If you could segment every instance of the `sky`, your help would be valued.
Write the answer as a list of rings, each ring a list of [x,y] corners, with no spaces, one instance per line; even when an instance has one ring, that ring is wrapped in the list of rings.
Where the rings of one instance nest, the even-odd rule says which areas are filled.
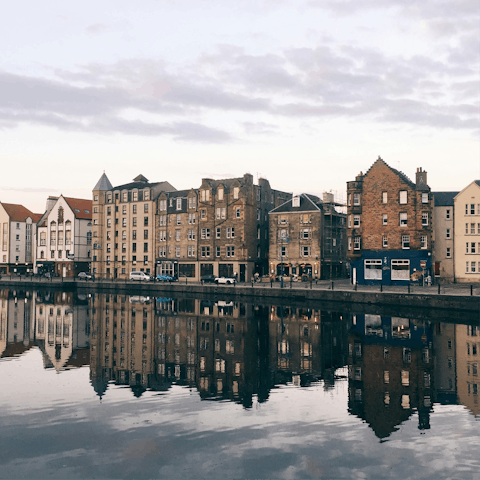
[[[139,2],[116,0],[69,2],[58,0],[31,1],[17,0],[1,10],[0,24],[0,202],[20,203],[37,213],[43,213],[48,195],[91,198],[93,188],[104,171],[114,186],[127,183],[140,173],[153,182],[168,181],[177,189],[199,188],[202,178],[230,178],[250,174],[268,179],[273,188],[295,193],[335,192],[339,200],[345,197],[346,183],[367,170],[379,156],[414,180],[417,167],[428,171],[428,183],[433,191],[459,191],[480,176],[480,2],[476,0],[239,0],[143,0]]]

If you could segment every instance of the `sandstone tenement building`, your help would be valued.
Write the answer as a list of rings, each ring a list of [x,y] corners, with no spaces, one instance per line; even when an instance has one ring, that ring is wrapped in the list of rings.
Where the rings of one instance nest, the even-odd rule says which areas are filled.
[[[379,157],[366,174],[360,173],[355,180],[347,183],[347,247],[351,268],[352,283],[367,284],[406,284],[410,282],[420,282],[432,274],[432,222],[433,200],[427,181],[427,173],[420,168],[416,171],[416,183],[412,182],[406,175],[391,167]]]

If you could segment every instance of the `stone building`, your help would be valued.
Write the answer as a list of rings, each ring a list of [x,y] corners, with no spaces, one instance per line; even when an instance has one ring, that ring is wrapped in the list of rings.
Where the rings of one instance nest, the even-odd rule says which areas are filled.
[[[93,245],[94,249],[92,267],[92,271],[98,278],[128,278],[131,271],[142,271],[152,275],[155,271],[156,250],[155,231],[157,208],[157,199],[161,192],[176,190],[169,182],[150,183],[143,175],[139,175],[130,183],[113,187],[104,173],[93,189]]]
[[[35,214],[22,205],[4,203],[0,202],[0,230],[1,236],[0,273],[18,273],[23,274],[32,272],[34,252],[34,237],[36,229],[36,223],[42,214]]]
[[[455,243],[454,247],[455,267],[455,281],[460,282],[480,282],[480,180],[475,180],[454,197],[454,225]]]
[[[60,197],[48,197],[47,202],[47,207],[45,212],[38,221],[35,245],[35,271],[40,274],[47,273],[63,277],[72,277],[83,271],[88,272],[90,268],[92,243],[92,201],[87,199],[70,198],[60,195]]]
[[[157,274],[169,274],[184,280],[199,280],[201,276],[209,274],[232,277],[236,274],[239,281],[248,281],[256,271],[261,275],[268,273],[267,259],[268,255],[268,211],[276,205],[284,202],[291,194],[271,189],[269,182],[264,179],[259,179],[258,185],[253,184],[253,175],[246,174],[242,177],[218,180],[203,179],[200,188],[181,191],[165,191],[158,198],[158,214],[156,229]]]
[[[290,199],[270,212],[269,272],[271,276],[285,276],[295,278],[336,278],[345,275],[346,255],[346,227],[345,214],[338,212],[332,194],[325,193],[323,201],[314,195],[301,194]]]
[[[444,283],[453,282],[455,277],[454,272],[454,198],[459,192],[433,192],[434,199],[433,234],[433,260],[435,280],[438,283]]]
[[[355,180],[347,183],[347,244],[348,256],[351,266],[351,275],[353,283],[366,284],[407,284],[411,282],[421,282],[432,273],[432,224],[433,198],[427,183],[427,173],[420,168],[416,171],[416,183],[412,182],[405,174],[389,166],[379,157],[366,173],[358,175]]]

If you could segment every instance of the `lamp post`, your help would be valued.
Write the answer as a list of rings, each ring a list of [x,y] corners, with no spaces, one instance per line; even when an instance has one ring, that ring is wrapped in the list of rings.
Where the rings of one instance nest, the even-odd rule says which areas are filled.
[[[284,245],[283,247],[284,238],[286,243],[290,242],[288,237],[286,237],[286,232],[283,230],[281,233],[281,281],[280,279],[281,284],[281,288],[284,288],[284,278],[283,280],[284,272],[284,258],[283,251]]]

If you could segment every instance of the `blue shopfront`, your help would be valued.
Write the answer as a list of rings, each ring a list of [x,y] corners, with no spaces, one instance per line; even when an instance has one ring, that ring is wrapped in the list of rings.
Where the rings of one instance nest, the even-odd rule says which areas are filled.
[[[355,261],[351,261],[351,279],[352,283],[357,283],[361,285],[406,285],[410,283],[414,283],[421,284],[429,278],[432,278],[432,267],[431,252],[426,250],[417,251],[401,250],[395,251],[364,251],[362,257]]]

